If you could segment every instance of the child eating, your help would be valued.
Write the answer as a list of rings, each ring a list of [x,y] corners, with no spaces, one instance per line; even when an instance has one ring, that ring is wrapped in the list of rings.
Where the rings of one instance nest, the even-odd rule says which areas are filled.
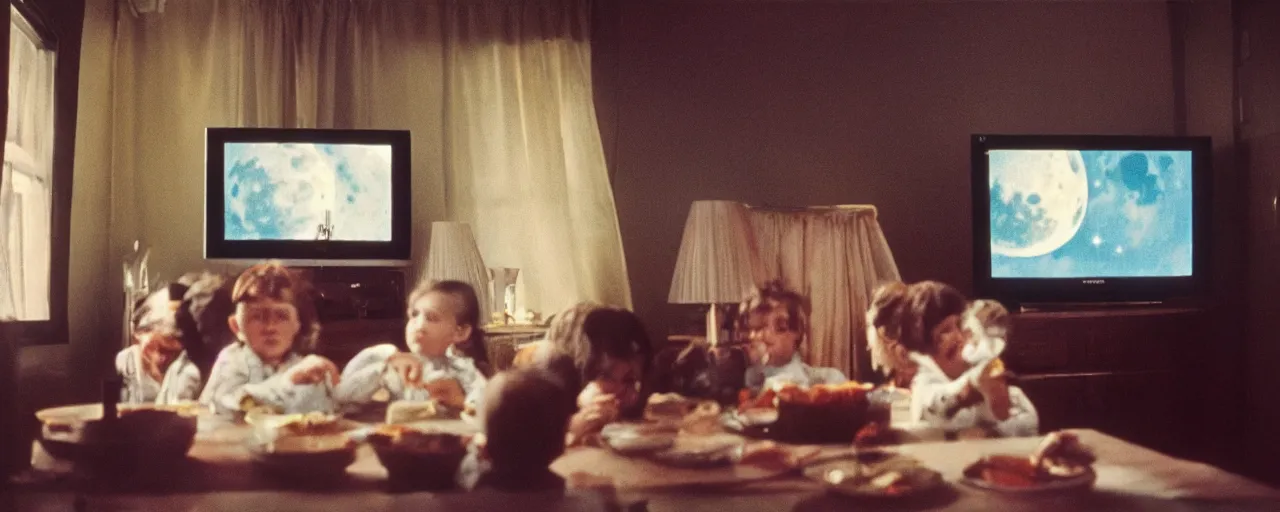
[[[256,265],[244,271],[237,280],[232,291],[233,314],[227,321],[237,340],[219,353],[200,401],[210,405],[218,414],[227,415],[262,407],[277,413],[333,412],[334,405],[330,395],[330,388],[337,383],[339,373],[334,364],[324,357],[308,354],[320,332],[314,305],[307,282],[279,263],[270,262]]]
[[[775,281],[758,290],[741,305],[738,321],[740,331],[745,332],[749,343],[748,353],[751,363],[746,372],[745,380],[746,386],[756,393],[767,387],[787,383],[791,383],[804,387],[820,384],[839,384],[848,380],[839,370],[832,368],[815,368],[804,363],[797,351],[808,330],[806,301],[803,296],[784,288],[780,282]]]
[[[134,344],[118,353],[115,361],[116,369],[123,381],[120,402],[124,404],[172,404],[196,399],[200,389],[201,379],[200,371],[186,356],[181,340],[181,331],[177,325],[176,316],[182,293],[172,293],[176,298],[171,300],[171,292],[175,287],[171,286],[154,292],[139,302],[131,317],[131,331]]]
[[[436,283],[422,283],[408,295],[405,340],[410,352],[400,352],[394,345],[385,344],[367,348],[356,355],[344,370],[334,395],[343,404],[367,404],[380,389],[387,389],[391,399],[418,402],[430,400],[454,410],[472,409],[478,406],[487,380],[474,360],[466,354],[484,354],[484,334],[479,325],[479,303],[472,286],[458,281],[444,281]]]
[[[880,286],[874,294],[868,320],[869,347],[890,372],[914,372],[911,381],[911,418],[965,437],[980,435],[1025,436],[1038,434],[1038,415],[1021,390],[1008,384],[1007,377],[998,359],[990,358],[977,364],[968,363],[963,356],[972,339],[960,324],[967,307],[966,299],[952,287],[932,280],[909,285],[895,284]],[[979,354],[983,348],[972,348],[970,354]],[[900,355],[906,352],[906,362]]]

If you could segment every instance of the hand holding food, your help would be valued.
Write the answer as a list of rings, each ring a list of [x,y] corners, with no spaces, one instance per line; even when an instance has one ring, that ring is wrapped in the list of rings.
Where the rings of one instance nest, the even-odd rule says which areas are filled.
[[[568,432],[569,444],[574,445],[581,443],[588,435],[598,432],[606,425],[615,421],[619,414],[620,406],[619,401],[612,395],[596,395],[584,406],[580,406],[580,410],[571,417]],[[579,404],[584,403],[580,398]]]
[[[456,379],[448,378],[443,378],[423,383],[419,386],[428,391],[432,399],[441,404],[452,409],[461,410],[465,408],[465,393],[460,384]]]
[[[334,363],[321,356],[312,354],[307,356],[300,362],[289,370],[290,381],[295,384],[316,384],[324,381],[327,377],[331,384],[337,384],[340,372]]]
[[[421,381],[423,368],[421,360],[413,354],[402,352],[391,355],[386,362],[387,370],[396,373],[406,385],[418,384]]]

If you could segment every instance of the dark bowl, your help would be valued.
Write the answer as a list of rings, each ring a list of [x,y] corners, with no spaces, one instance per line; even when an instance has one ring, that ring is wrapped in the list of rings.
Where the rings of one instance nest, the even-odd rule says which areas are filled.
[[[388,483],[393,491],[430,491],[451,490],[457,487],[456,474],[467,453],[466,440],[458,434],[427,432],[413,432],[411,442],[395,443],[385,436],[374,434],[368,438],[379,461],[388,472]]]

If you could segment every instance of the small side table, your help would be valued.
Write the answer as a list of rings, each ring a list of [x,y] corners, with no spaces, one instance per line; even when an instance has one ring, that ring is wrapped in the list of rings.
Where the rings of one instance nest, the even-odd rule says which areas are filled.
[[[485,326],[485,334],[486,348],[490,363],[495,371],[502,371],[510,368],[518,349],[525,344],[538,341],[544,339],[547,331],[547,327],[530,324],[513,324],[509,325]]]

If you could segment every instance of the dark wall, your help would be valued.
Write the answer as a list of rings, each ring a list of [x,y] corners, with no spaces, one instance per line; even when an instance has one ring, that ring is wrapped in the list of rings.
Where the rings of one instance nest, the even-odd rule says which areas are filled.
[[[1236,2],[1236,29],[1240,42],[1237,76],[1242,115],[1237,122],[1242,167],[1247,173],[1248,232],[1246,237],[1248,246],[1247,335],[1247,373],[1249,381],[1244,393],[1249,401],[1245,422],[1254,474],[1280,485],[1280,467],[1275,462],[1280,455],[1280,441],[1276,440],[1275,433],[1280,430],[1280,401],[1275,400],[1274,391],[1280,389],[1280,342],[1280,301],[1275,294],[1280,287],[1280,214],[1276,203],[1280,192],[1280,92],[1280,2],[1269,0],[1241,0]]]
[[[796,205],[871,203],[879,208],[881,222],[905,280],[940,279],[967,289],[972,286],[968,138],[974,132],[1171,134],[1176,122],[1169,14],[1163,2],[1025,2],[725,2],[705,0],[603,2],[593,50],[598,110],[615,192],[636,310],[663,333],[673,309],[665,303],[689,203],[701,199],[735,199],[757,204]]]

